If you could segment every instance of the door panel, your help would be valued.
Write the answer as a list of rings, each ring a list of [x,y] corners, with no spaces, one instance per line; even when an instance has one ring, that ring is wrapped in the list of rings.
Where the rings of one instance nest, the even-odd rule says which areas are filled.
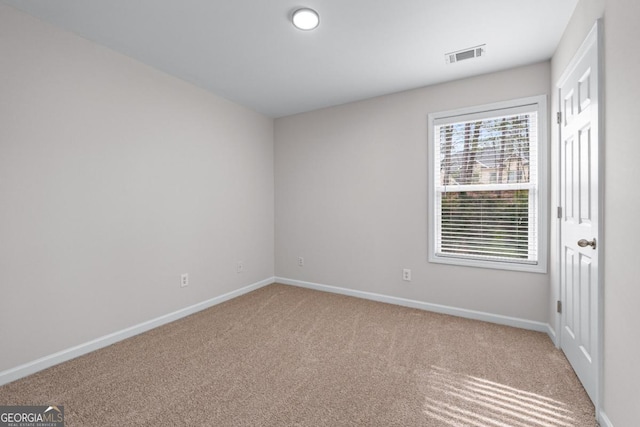
[[[564,279],[564,295],[561,297],[564,302],[564,331],[569,334],[571,339],[575,339],[575,335],[574,331],[575,327],[575,315],[576,311],[574,308],[575,296],[575,282],[574,278],[575,268],[575,252],[570,248],[565,246]]]
[[[591,258],[583,254],[580,254],[580,278],[579,282],[581,287],[579,292],[580,310],[580,336],[579,340],[581,350],[589,362],[592,358],[591,353],[591,333],[592,328],[591,307],[591,301],[593,297],[591,275]]]
[[[575,221],[574,212],[574,201],[573,186],[566,184],[573,181],[572,176],[573,178],[574,144],[573,135],[569,135],[567,140],[563,144],[564,148],[563,153],[563,180],[564,184],[562,193],[563,195],[564,222],[571,222]]]
[[[580,188],[580,195],[579,199],[580,207],[580,223],[583,224],[591,225],[592,221],[592,210],[593,206],[592,195],[593,190],[591,184],[593,180],[591,164],[592,162],[592,152],[591,127],[588,126],[579,132],[579,154],[580,158],[578,163],[579,171],[579,179],[578,184]]]

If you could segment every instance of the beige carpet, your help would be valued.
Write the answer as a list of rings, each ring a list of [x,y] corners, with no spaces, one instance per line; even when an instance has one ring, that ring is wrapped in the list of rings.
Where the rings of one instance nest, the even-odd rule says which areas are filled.
[[[0,404],[64,404],[66,426],[352,426],[406,426],[575,427],[596,426],[593,407],[563,355],[544,334],[337,295],[275,284],[151,331],[46,370],[0,388]]]

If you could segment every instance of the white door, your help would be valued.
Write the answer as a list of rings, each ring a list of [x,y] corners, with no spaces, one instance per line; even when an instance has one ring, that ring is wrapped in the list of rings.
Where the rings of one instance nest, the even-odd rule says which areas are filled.
[[[561,330],[560,345],[592,400],[597,401],[600,338],[599,329],[601,312],[600,308],[599,269],[600,218],[599,187],[599,128],[598,39],[596,26],[566,71],[558,86],[559,93],[560,129],[560,265]]]

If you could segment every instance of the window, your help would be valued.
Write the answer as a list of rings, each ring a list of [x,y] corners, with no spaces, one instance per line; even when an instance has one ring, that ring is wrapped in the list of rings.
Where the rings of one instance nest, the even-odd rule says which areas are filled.
[[[461,265],[539,272],[546,272],[546,97],[540,96],[461,110],[429,114],[429,261]]]

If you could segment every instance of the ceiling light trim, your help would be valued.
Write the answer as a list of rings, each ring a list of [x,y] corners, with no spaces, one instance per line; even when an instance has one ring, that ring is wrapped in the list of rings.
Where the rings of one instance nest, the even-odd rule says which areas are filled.
[[[313,30],[319,26],[320,20],[318,12],[313,9],[304,7],[306,8],[300,8],[294,11],[292,17],[292,22],[295,27],[303,31],[309,31]]]

